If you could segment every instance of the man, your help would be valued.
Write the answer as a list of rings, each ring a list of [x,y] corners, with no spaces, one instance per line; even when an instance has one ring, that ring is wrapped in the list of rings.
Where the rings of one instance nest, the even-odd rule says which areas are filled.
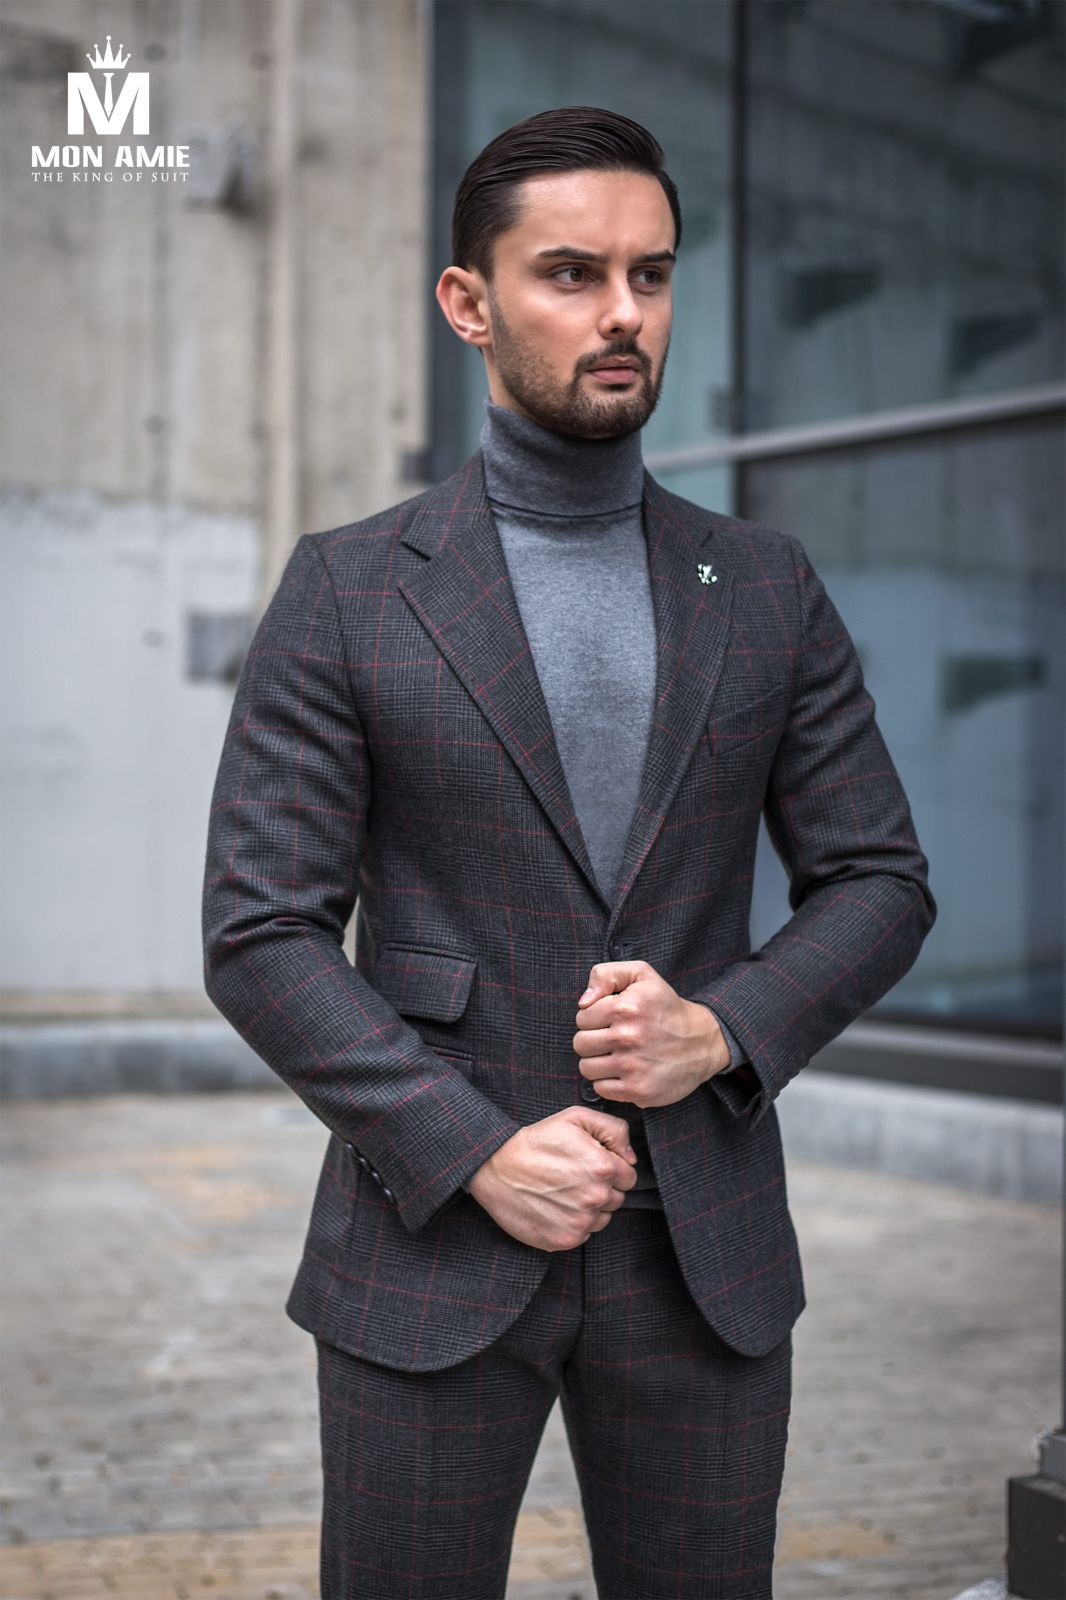
[[[546,1417],[559,1394],[577,1469],[600,1600],[767,1600],[791,1394],[792,1326],[806,1303],[773,1103],[792,1075],[909,969],[937,913],[905,795],[880,734],[851,638],[795,536],[707,511],[663,489],[642,467],[639,436],[663,385],[682,214],[657,141],[625,116],[574,106],[531,118],[493,139],[467,172],[456,197],[453,256],[436,296],[455,334],[483,353],[489,390],[480,450],[445,483],[365,521],[299,539],[243,669],[214,795],[204,897],[205,984],[222,1013],[331,1130],[288,1314],[316,1337],[324,1482],[321,1576],[325,1600],[479,1600],[503,1597],[515,1519]],[[791,919],[759,950],[749,948],[750,882],[761,814],[790,876]],[[357,902],[354,969],[341,943]]]

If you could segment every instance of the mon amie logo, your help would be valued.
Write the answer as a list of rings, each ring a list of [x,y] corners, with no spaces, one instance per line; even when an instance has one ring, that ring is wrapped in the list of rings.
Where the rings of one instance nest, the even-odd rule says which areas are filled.
[[[153,147],[120,143],[110,148],[111,161],[105,163],[105,145],[69,143],[47,147],[32,145],[31,167],[34,182],[63,182],[65,177],[76,183],[114,182],[116,175],[125,183],[140,182],[147,172],[150,182],[186,182],[189,162],[189,145],[157,145]],[[106,50],[102,56],[96,43],[95,55],[85,52],[92,68],[104,76],[103,100],[89,71],[67,73],[67,136],[84,136],[86,114],[97,136],[121,137],[129,120],[133,137],[149,136],[149,72],[127,72],[115,97],[112,80],[132,59],[120,43],[117,54],[112,51],[110,34],[106,36]]]

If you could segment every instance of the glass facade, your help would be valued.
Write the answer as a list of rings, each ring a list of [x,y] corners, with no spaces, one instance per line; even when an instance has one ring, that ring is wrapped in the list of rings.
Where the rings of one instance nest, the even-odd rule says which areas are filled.
[[[737,197],[740,225],[738,407],[747,435],[817,427],[915,412],[913,429],[826,449],[827,437],[744,461],[736,481],[738,513],[800,534],[857,642],[885,738],[904,779],[940,912],[916,965],[871,1014],[1026,1036],[1061,1037],[1063,1004],[1064,595],[1062,406],[1025,418],[964,422],[977,401],[1030,393],[1064,379],[1064,91],[1062,6],[881,0],[866,4],[746,5],[739,8]],[[772,892],[759,899],[774,920]]]
[[[745,515],[799,533],[856,641],[883,734],[906,787],[940,909],[915,966],[870,1014],[1053,1037],[1061,1022],[1064,798],[1062,432],[1058,418],[973,429],[759,463],[744,470]]]
[[[760,3],[743,6],[745,225],[744,406],[746,428],[760,430],[1007,391],[1063,378],[1063,6],[885,0],[857,4],[824,2],[793,6]]]
[[[434,281],[449,260],[450,203],[465,165],[502,128],[549,105],[602,104],[637,118],[659,137],[680,191],[685,229],[675,280],[675,327],[662,403],[645,431],[645,459],[666,487],[708,506],[800,535],[855,638],[883,732],[910,798],[940,914],[915,967],[871,1013],[873,1019],[971,1029],[1002,1037],[1061,1038],[1063,1003],[1064,642],[1063,255],[1064,78],[1062,5],[981,0],[780,0],[668,0],[653,7],[624,0],[442,0],[436,7]],[[476,446],[485,387],[481,355],[465,349],[438,316],[433,355],[433,477],[454,469]],[[751,938],[760,945],[789,915],[783,871],[763,830],[755,883]]]

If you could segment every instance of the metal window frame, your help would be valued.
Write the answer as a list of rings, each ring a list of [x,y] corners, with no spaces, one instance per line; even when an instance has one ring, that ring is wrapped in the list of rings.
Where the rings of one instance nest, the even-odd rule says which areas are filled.
[[[1049,384],[964,400],[924,404],[821,422],[737,435],[717,441],[682,446],[650,453],[645,460],[649,470],[662,473],[722,464],[761,461],[892,440],[1038,416],[1066,410],[1066,384]]]

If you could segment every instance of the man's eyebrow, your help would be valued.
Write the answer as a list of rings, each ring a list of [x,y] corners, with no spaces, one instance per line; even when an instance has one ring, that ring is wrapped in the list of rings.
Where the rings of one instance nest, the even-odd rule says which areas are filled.
[[[564,257],[570,259],[602,263],[609,261],[609,256],[604,253],[597,253],[576,247],[563,245],[539,251],[535,256],[536,260]],[[676,262],[675,253],[669,249],[645,253],[634,259],[634,264],[664,261]]]

